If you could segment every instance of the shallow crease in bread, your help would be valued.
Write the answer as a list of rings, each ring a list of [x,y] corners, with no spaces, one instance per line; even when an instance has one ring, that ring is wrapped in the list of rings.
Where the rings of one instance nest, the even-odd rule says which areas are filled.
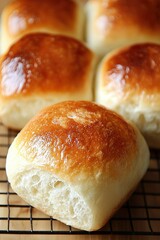
[[[69,100],[92,100],[93,91],[92,92],[95,57],[93,53],[85,45],[79,41],[70,37],[59,35],[54,35],[42,33],[37,33],[31,34],[25,36],[14,44],[9,50],[9,51],[0,58],[0,116],[4,124],[11,128],[20,129],[41,109],[46,106],[62,101]]]
[[[129,196],[144,175],[149,165],[149,152],[148,147],[144,139],[136,127],[126,122],[122,117],[111,111],[92,102],[78,101],[70,101],[68,102],[59,103],[44,109],[27,124],[14,140],[9,150],[7,157],[6,168],[8,179],[14,191],[26,201],[43,212],[67,224],[79,229],[90,231],[96,230],[102,227]]]
[[[112,52],[105,57],[100,64],[97,74],[95,92],[96,98],[96,102],[101,104],[117,112],[127,119],[134,122],[146,138],[150,147],[160,148],[160,67],[159,69],[160,61],[160,45],[150,43],[133,45],[132,45]]]
[[[131,44],[147,42],[160,43],[160,0],[89,0],[86,7],[87,17],[87,32],[86,30],[88,44],[99,56],[103,56],[107,53],[114,49],[125,46]]]
[[[4,9],[2,13],[1,20],[1,29],[2,33],[1,44],[1,49],[3,53],[7,51],[10,46],[23,36],[30,33],[37,32],[41,32],[61,34],[74,37],[82,40],[84,32],[83,26],[84,20],[84,14],[83,9],[80,2],[72,0],[47,0],[43,1],[35,0],[14,0],[9,2]]]

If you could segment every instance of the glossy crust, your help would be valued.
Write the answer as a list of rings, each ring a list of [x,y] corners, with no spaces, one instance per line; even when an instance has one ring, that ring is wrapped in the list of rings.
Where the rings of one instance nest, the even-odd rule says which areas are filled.
[[[92,67],[94,57],[92,52],[80,42],[69,37],[39,33],[27,35],[13,45],[10,49],[0,60],[0,66],[1,70],[0,79],[0,96],[5,99],[29,96],[36,94],[43,94],[56,92],[57,93],[72,93],[85,91],[86,87],[90,78],[90,71]]]
[[[139,43],[148,41],[158,43],[160,42],[160,0],[135,0],[131,1],[125,0],[90,0],[88,4],[87,10],[88,14],[88,31],[87,35],[90,46],[101,55],[103,55],[107,52],[116,48],[124,46],[128,44]]]
[[[90,176],[97,174],[97,169],[99,169],[100,174],[108,172],[107,173],[109,177],[118,179],[123,173],[119,171],[119,166],[123,166],[130,171],[137,151],[137,145],[136,134],[133,128],[120,117],[116,114],[102,107],[100,107],[93,103],[85,102],[72,102],[68,101],[54,105],[43,110],[22,130],[17,139],[16,143],[18,152],[25,158],[27,157],[30,161],[35,161],[38,165],[47,170],[70,178],[76,176],[81,171]],[[41,158],[39,154],[39,149],[45,149],[45,158]],[[128,161],[128,156],[130,156],[130,161]],[[26,152],[22,149],[28,149]],[[114,172],[112,170],[114,165]]]
[[[73,31],[75,29],[75,25],[73,19],[77,18],[76,17],[76,9],[77,5],[76,5],[75,1],[70,0],[68,1],[62,0],[56,1],[58,0],[47,0],[39,2],[39,0],[30,1],[26,0],[16,0],[14,1],[13,1],[9,4],[8,5],[6,9],[8,17],[7,26],[8,32],[12,37],[12,35],[16,35],[27,30],[28,26],[32,31],[32,28],[38,27],[42,27],[42,25],[49,28],[53,28],[54,26],[64,30],[69,28]]]
[[[42,1],[36,0],[32,1],[24,0],[14,0],[5,7],[2,13],[2,52],[6,51],[7,47],[21,37],[29,33],[34,32],[40,32],[55,33],[67,35],[72,36],[79,39],[83,39],[83,11],[79,3],[73,0],[48,0]]]
[[[8,178],[13,190],[18,193],[23,199],[47,214],[67,224],[83,230],[91,231],[96,230],[102,227],[129,196],[146,172],[149,162],[149,153],[147,145],[137,128],[127,122],[115,113],[91,102],[82,101],[78,102],[71,101],[67,102],[62,102],[44,109],[27,124],[15,139],[8,152],[6,169]],[[38,179],[42,184],[37,184],[33,179]]]
[[[150,147],[160,148],[160,78],[160,45],[149,43],[141,44],[134,45],[114,51],[107,55],[101,62],[97,75],[95,92],[96,90],[96,102],[108,107],[117,112],[127,119],[134,122],[145,136]]]
[[[108,25],[110,29],[114,27],[116,33],[116,30],[120,30],[122,27],[126,26],[127,28],[126,30],[133,26],[134,27],[138,29],[143,32],[144,31],[148,33],[149,34],[153,34],[160,33],[160,1],[158,0],[135,0],[131,1],[125,0],[98,0],[99,4],[99,11],[97,14],[97,19],[102,16],[106,16],[106,21],[103,22],[103,25],[99,25],[99,29],[97,24],[97,29],[102,33],[107,34],[108,30]],[[97,1],[95,0],[91,0],[91,1],[95,2]]]
[[[131,46],[121,49],[114,53],[110,55],[104,60],[103,65],[101,69],[101,73],[102,81],[101,83],[103,88],[106,88],[108,86],[114,91],[115,91],[124,98],[124,101],[128,99],[135,98],[135,96],[144,96],[144,101],[148,103],[154,109],[159,109],[160,103],[160,67],[159,69],[160,63],[160,45],[156,44],[147,43],[145,44],[139,44]]]

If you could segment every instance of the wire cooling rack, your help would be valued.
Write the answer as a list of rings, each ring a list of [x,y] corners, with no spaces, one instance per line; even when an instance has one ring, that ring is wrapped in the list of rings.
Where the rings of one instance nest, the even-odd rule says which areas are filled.
[[[151,156],[150,167],[146,175],[137,188],[137,189],[126,204],[116,213],[106,226],[97,232],[88,233],[84,231],[81,231],[65,225],[42,213],[37,210],[26,203],[13,192],[7,180],[5,168],[6,155],[9,147],[17,133],[4,127],[1,123],[0,125],[0,234],[14,234],[12,233],[21,234],[86,234],[96,234],[103,235],[107,234],[140,235],[160,235],[160,151],[155,150],[151,150]]]

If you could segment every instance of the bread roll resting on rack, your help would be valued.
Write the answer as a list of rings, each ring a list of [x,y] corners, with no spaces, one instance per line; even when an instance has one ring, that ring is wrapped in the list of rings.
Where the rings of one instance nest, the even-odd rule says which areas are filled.
[[[0,116],[3,123],[10,128],[21,129],[38,111],[44,107],[61,101],[70,100],[92,100],[92,83],[94,63],[95,60],[94,55],[88,48],[79,41],[72,38],[59,35],[54,35],[39,33],[38,33],[25,36],[14,44],[5,55],[0,58]]]
[[[56,104],[44,109],[27,124],[15,139],[10,148],[8,154],[6,167],[8,179],[14,191],[26,201],[35,207],[54,218],[79,229],[90,231],[96,230],[102,227],[129,197],[147,170],[149,163],[149,153],[147,144],[137,128],[128,123],[121,117],[115,113],[91,102],[79,101],[69,101]]]
[[[160,0],[89,0],[86,7],[87,11],[87,40],[88,44],[98,55],[103,56],[110,51],[117,48],[136,43],[149,42],[160,43]]]
[[[38,0],[13,0],[5,7],[2,13],[1,22],[2,20],[1,27],[2,34],[1,45],[1,49],[3,53],[7,51],[10,46],[20,38],[25,35],[32,32],[43,32],[61,34],[74,37],[74,38],[81,39],[83,38],[84,31],[83,26],[84,18],[84,14],[83,9],[80,2],[72,0],[46,0],[42,1]]]
[[[96,102],[104,105],[115,111],[123,116],[127,119],[134,122],[144,135],[149,143],[150,147],[160,148],[160,45],[149,43],[151,44],[140,44],[127,47],[114,51],[106,56],[102,61],[99,67],[96,82],[96,86],[95,90],[96,96]]]

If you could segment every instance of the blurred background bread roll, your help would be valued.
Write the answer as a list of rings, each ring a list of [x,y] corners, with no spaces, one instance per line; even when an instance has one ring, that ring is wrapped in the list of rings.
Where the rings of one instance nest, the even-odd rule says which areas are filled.
[[[1,51],[4,52],[15,42],[24,35],[28,33],[35,32],[43,32],[61,34],[74,37],[78,39],[82,39],[84,32],[83,26],[84,16],[83,9],[80,2],[72,0],[47,0],[43,1],[35,0],[14,0],[7,4],[2,13],[1,20],[1,30],[2,34],[1,43]]]
[[[149,42],[160,43],[160,0],[89,0],[86,7],[87,11],[87,41],[89,46],[100,56],[104,56],[108,52],[116,48],[131,44],[138,43]]]
[[[160,148],[160,45],[156,44],[138,44],[117,50],[111,53],[104,58],[99,67],[96,82],[96,101],[119,113],[136,124],[144,135],[149,143],[150,147]]]
[[[17,129],[21,129],[27,122],[34,115],[41,109],[46,106],[50,105],[54,103],[66,100],[93,100],[93,93],[92,89],[93,85],[93,75],[95,58],[93,53],[84,45],[79,41],[72,38],[59,35],[53,35],[40,33],[34,34],[27,35],[18,41],[11,47],[7,53],[0,58],[0,66],[1,70],[0,77],[0,114],[2,122],[9,127]]]
[[[68,101],[53,105],[43,110],[34,117],[23,129],[15,139],[10,148],[8,154],[6,167],[8,179],[11,184],[13,190],[26,201],[50,216],[76,228],[89,231],[97,230],[102,227],[129,197],[136,187],[138,183],[144,175],[149,165],[149,152],[147,144],[137,128],[127,122],[117,114],[105,108],[91,102],[81,101]]]

